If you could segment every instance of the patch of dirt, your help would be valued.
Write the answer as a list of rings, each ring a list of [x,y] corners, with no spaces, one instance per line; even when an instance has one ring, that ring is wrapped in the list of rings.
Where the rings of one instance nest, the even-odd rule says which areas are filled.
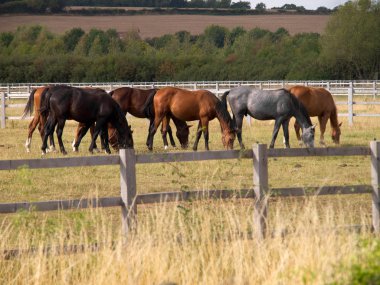
[[[125,16],[69,16],[51,15],[47,16],[35,15],[2,15],[0,18],[0,32],[15,31],[19,26],[28,25],[41,25],[46,27],[52,32],[61,34],[75,27],[79,27],[88,32],[92,28],[96,28],[104,30],[111,29],[115,29],[122,35],[127,32],[133,30],[137,30],[142,38],[150,38],[185,30],[193,34],[201,34],[207,26],[214,25],[224,26],[231,29],[235,27],[240,26],[248,30],[257,27],[274,31],[281,27],[285,28],[293,35],[298,33],[309,32],[323,33],[329,19],[330,15],[256,15],[222,16],[188,15],[147,15]]]

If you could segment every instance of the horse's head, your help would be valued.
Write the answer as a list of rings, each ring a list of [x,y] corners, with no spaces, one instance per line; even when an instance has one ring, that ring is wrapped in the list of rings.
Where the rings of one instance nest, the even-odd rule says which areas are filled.
[[[314,147],[314,143],[315,129],[316,125],[313,125],[309,127],[303,129],[302,134],[302,140],[306,146],[307,147]]]
[[[185,149],[188,147],[189,137],[189,128],[193,125],[187,125],[183,127],[177,127],[176,135],[178,139],[180,142],[182,148]]]
[[[225,129],[222,134],[222,142],[224,147],[228,150],[232,150],[233,149],[234,139],[235,141],[236,132],[232,129]]]
[[[332,139],[335,144],[339,144],[340,142],[340,138],[341,132],[340,128],[342,124],[342,122],[335,128],[333,128],[332,133]]]
[[[125,134],[120,135],[115,128],[109,125],[108,130],[109,142],[113,149],[118,150],[122,148],[133,148],[134,143],[133,140],[131,126],[128,126],[126,132],[125,130]]]

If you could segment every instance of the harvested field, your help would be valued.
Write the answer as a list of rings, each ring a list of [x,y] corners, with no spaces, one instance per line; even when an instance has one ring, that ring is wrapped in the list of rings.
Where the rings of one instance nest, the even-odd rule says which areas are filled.
[[[274,31],[281,27],[287,29],[291,35],[299,33],[308,32],[323,33],[330,16],[326,15],[264,15],[216,16],[194,15],[149,15],[127,16],[60,16],[54,15],[48,16],[20,15],[18,16],[10,15],[0,17],[0,32],[13,31],[18,27],[24,25],[38,25],[46,26],[51,32],[58,33],[62,33],[75,27],[79,27],[88,32],[92,28],[96,28],[104,30],[111,29],[115,29],[121,34],[125,33],[132,30],[138,30],[142,38],[147,38],[171,34],[183,30],[189,31],[193,34],[199,34],[203,32],[206,27],[213,24],[223,26],[230,28],[240,26],[248,30],[257,27]]]

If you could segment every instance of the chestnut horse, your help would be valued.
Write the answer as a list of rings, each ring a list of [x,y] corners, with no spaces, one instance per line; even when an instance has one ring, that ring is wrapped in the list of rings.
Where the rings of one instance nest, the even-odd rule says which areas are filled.
[[[212,93],[206,90],[191,91],[172,87],[166,87],[157,91],[154,96],[151,95],[144,108],[149,108],[153,103],[155,114],[154,124],[151,126],[148,141],[148,147],[151,151],[153,147],[153,139],[159,125],[162,122],[163,135],[167,130],[168,120],[170,116],[174,117],[182,121],[188,121],[199,120],[198,128],[193,148],[196,152],[201,133],[203,132],[205,141],[205,148],[209,151],[209,132],[208,128],[209,122],[215,118],[219,119],[222,133],[222,141],[225,148],[229,149],[233,149],[233,144],[235,137],[235,132],[233,126],[232,120],[227,110],[220,100]]]
[[[149,96],[156,93],[157,89],[140,89],[128,87],[121,87],[109,92],[113,99],[118,103],[125,115],[128,113],[138,118],[148,118],[150,121],[150,125],[152,125],[154,121],[154,109],[144,111],[144,106]],[[180,142],[182,148],[187,148],[188,143],[189,131],[189,127],[186,123],[175,118],[172,119],[175,124],[177,129],[176,135]],[[116,149],[117,137],[115,130],[112,126],[108,126],[109,140],[112,147]],[[175,142],[173,138],[172,131],[169,124],[166,132],[168,132],[170,141],[172,146],[175,147]],[[80,130],[84,125],[78,125],[77,134],[74,142],[76,141],[79,135]],[[163,138],[165,149],[169,146],[165,135]],[[149,128],[148,130],[148,138],[149,136]]]
[[[32,90],[29,97],[25,108],[22,117],[24,119],[27,115],[31,115],[34,109],[34,116],[28,127],[28,136],[25,145],[27,152],[30,152],[31,141],[33,133],[37,126],[42,140],[43,136],[44,125],[46,121],[46,116],[41,116],[40,109],[41,95],[48,90],[48,86],[40,87]],[[49,136],[50,140],[50,151],[55,151],[55,147],[53,135]]]
[[[289,90],[292,94],[300,100],[306,109],[310,117],[318,116],[321,134],[320,135],[320,144],[325,145],[324,139],[324,135],[326,128],[327,121],[330,119],[330,123],[332,130],[332,139],[335,144],[339,144],[341,132],[340,127],[343,123],[338,123],[337,113],[337,109],[332,96],[330,92],[323,88],[318,88],[302,86],[292,86]],[[296,123],[294,124],[295,130],[298,140],[300,140],[300,126]]]
[[[49,87],[48,91],[42,94],[40,111],[42,115],[48,114],[47,120],[44,129],[44,134],[43,143],[41,149],[44,155],[46,149],[48,136],[54,132],[55,126],[57,126],[57,135],[61,153],[66,154],[62,139],[63,128],[66,120],[71,119],[75,120],[86,125],[81,132],[78,140],[75,144],[76,149],[79,145],[81,140],[91,126],[95,124],[95,129],[90,146],[89,151],[93,152],[95,141],[99,133],[107,153],[111,153],[108,144],[108,139],[107,124],[109,123],[116,128],[119,136],[119,145],[123,148],[133,148],[133,142],[132,133],[129,127],[126,119],[118,104],[103,90],[87,90],[64,85]]]

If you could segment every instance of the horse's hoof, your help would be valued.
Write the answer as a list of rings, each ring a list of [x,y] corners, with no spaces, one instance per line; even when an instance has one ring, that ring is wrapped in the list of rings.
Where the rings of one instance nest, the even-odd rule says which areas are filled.
[[[98,148],[94,148],[93,151],[96,153],[100,153],[100,150]]]
[[[170,147],[167,145],[165,145],[164,148],[166,150]]]
[[[64,151],[61,151],[63,155],[67,155],[67,151],[63,150]]]
[[[26,150],[27,153],[30,153],[30,149],[28,147]]]
[[[105,152],[105,154],[111,154],[111,151],[108,149],[106,149]]]
[[[73,152],[77,152],[75,153],[79,152],[78,148],[75,148],[74,146],[73,151]]]

